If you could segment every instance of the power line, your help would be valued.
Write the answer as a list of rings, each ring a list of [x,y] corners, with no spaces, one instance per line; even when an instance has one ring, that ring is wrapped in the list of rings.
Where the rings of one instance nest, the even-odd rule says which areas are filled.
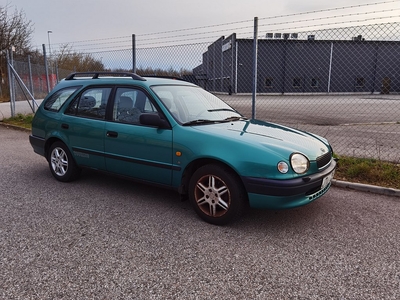
[[[258,20],[268,20],[289,17],[304,15],[326,12],[365,7],[368,6],[373,6],[392,3],[400,1],[398,0],[392,0],[390,1],[383,1],[379,2],[356,5],[347,6],[334,8],[317,10],[290,14],[282,15],[261,18]],[[141,34],[135,35],[139,37],[141,36],[158,35],[163,34],[180,32],[194,30],[204,29],[239,24],[248,22],[252,22],[252,20],[244,20],[240,21],[232,22],[220,24],[195,27],[183,29],[173,30],[153,33]],[[83,43],[109,40],[126,39],[131,37],[129,36],[123,36],[119,37],[107,38],[71,42],[61,43],[55,44],[55,45]],[[249,28],[252,26],[248,26],[237,29]],[[219,32],[223,31],[222,29],[214,32]],[[172,36],[171,38],[176,38],[176,36]],[[287,23],[293,23],[292,21]],[[187,36],[186,34],[181,36]]]
[[[317,21],[331,19],[341,18],[353,16],[369,15],[371,14],[387,12],[392,12],[398,10],[400,10],[400,8],[395,8],[397,9],[392,9],[377,11],[372,12],[356,13],[341,15],[332,16],[328,17],[323,17],[310,19],[302,20],[291,21],[276,23],[271,23],[259,25],[259,27],[272,26],[280,25],[297,23],[306,22]],[[385,17],[378,17],[381,18],[385,18],[388,16],[383,16]],[[320,25],[325,25],[323,24],[317,24]],[[340,23],[341,22],[337,23],[340,24]],[[392,16],[395,17],[397,16]]]
[[[178,37],[189,37],[195,35],[195,37],[191,38],[181,39],[177,40],[175,36],[156,39],[148,39],[138,41],[138,47],[163,44],[164,46],[170,44],[179,42],[200,41],[198,39],[207,40],[207,42],[211,42],[220,37],[214,34],[211,36],[200,37],[197,35],[204,34],[210,34],[215,33],[221,31],[215,31],[213,32],[208,32],[197,34],[193,34],[181,35]],[[336,25],[350,23],[358,23],[373,20],[380,20],[388,18],[394,18],[399,16],[394,15],[392,16],[377,17],[366,19],[356,20],[326,23],[322,24],[306,25],[295,27],[286,28],[274,29],[274,31],[288,30],[292,30],[302,28],[308,28],[318,26],[323,26]],[[115,46],[105,47],[101,47],[100,49],[112,48],[121,47],[125,48],[130,47],[131,40],[126,40],[126,45],[117,45],[117,42],[112,42],[97,44],[90,44],[80,45],[80,47],[96,47],[99,45],[111,44]],[[329,19],[329,17],[325,18],[319,18],[304,20],[300,20],[291,22],[287,22],[273,23],[261,25],[259,27],[265,26],[290,24],[302,22],[306,22],[319,20],[324,19]],[[352,14],[330,17],[331,18],[345,17],[348,16],[371,14],[371,13],[359,13],[355,14]],[[233,31],[236,31],[244,29],[254,28],[251,26],[245,27],[237,28]],[[236,34],[253,34],[250,30],[249,32],[240,32]],[[160,42],[161,39],[170,39],[175,38],[174,40]],[[152,41],[156,40],[156,42],[151,42],[141,43],[144,41]],[[89,49],[81,50],[82,51],[90,51]],[[400,9],[394,9],[388,11],[398,10]]]
[[[391,18],[395,18],[399,16],[397,15],[393,16],[383,17],[377,17],[363,20],[359,20],[347,21],[331,23],[323,24],[323,26],[336,25],[340,24],[355,23],[360,23],[366,21],[378,20],[382,19]],[[284,28],[276,29],[276,31],[283,31],[296,30],[305,28],[309,28],[317,26],[321,26],[319,25],[307,25],[309,26],[292,27],[288,28]],[[337,29],[335,30],[342,29],[344,28],[326,28],[324,29],[320,29],[315,31],[321,31],[332,30]],[[382,23],[378,24],[373,24],[376,25],[380,25],[387,24],[389,23]],[[251,34],[251,32],[247,33],[250,34]]]

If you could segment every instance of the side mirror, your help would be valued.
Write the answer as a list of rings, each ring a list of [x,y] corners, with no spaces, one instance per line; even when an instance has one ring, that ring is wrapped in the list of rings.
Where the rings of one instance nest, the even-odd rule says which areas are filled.
[[[140,124],[166,129],[166,128],[170,128],[169,123],[165,120],[160,117],[158,113],[142,113],[139,118]]]

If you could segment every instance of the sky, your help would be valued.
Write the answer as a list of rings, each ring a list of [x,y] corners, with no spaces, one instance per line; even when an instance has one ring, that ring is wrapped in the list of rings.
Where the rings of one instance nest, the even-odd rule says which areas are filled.
[[[49,39],[53,49],[63,44],[80,45],[84,41],[89,41],[104,47],[108,44],[115,45],[120,43],[129,47],[132,34],[137,35],[137,41],[146,40],[147,45],[157,45],[157,32],[164,32],[176,40],[188,41],[217,37],[239,31],[251,36],[254,17],[258,17],[260,30],[270,31],[288,28],[293,31],[300,30],[300,25],[310,26],[310,24],[335,23],[339,26],[346,26],[345,20],[353,21],[348,24],[352,26],[362,24],[354,20],[369,19],[363,23],[379,23],[400,21],[400,12],[400,1],[376,0],[338,0],[334,1],[312,0],[282,0],[278,1],[262,0],[248,0],[244,1],[230,0],[204,0],[200,1],[178,0],[70,0],[66,1],[56,0],[0,0],[0,6],[9,6],[9,12],[22,9],[26,15],[26,19],[32,22],[34,30],[31,44],[38,48],[43,44],[48,45]],[[309,20],[302,23],[291,23],[295,20]],[[340,8],[354,6],[345,10]],[[318,12],[318,11],[331,9],[330,11]],[[200,29],[184,30],[201,27]]]

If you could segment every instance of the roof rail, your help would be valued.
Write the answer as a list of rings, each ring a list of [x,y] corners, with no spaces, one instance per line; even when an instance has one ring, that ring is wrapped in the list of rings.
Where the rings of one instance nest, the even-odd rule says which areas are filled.
[[[94,71],[92,72],[75,72],[68,75],[65,79],[66,80],[70,80],[79,79],[79,77],[91,77],[91,79],[97,79],[100,77],[108,76],[119,77],[130,77],[135,80],[147,81],[146,80],[146,79],[134,73],[128,72],[116,72],[98,71]]]
[[[144,77],[158,78],[171,79],[175,80],[186,81],[186,80],[180,77],[175,76],[163,75],[141,75]]]

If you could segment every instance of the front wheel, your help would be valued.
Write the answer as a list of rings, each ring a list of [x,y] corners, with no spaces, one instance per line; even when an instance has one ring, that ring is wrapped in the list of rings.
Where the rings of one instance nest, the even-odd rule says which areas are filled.
[[[69,150],[65,144],[61,142],[56,142],[51,145],[49,150],[48,161],[50,169],[54,177],[58,180],[63,182],[67,182],[75,180],[80,174],[81,170],[77,166]]]
[[[244,211],[247,201],[247,196],[242,184],[236,174],[224,166],[218,165],[204,165],[194,172],[189,184],[189,198],[197,214],[204,220],[209,223],[217,225],[223,225],[240,218]]]

